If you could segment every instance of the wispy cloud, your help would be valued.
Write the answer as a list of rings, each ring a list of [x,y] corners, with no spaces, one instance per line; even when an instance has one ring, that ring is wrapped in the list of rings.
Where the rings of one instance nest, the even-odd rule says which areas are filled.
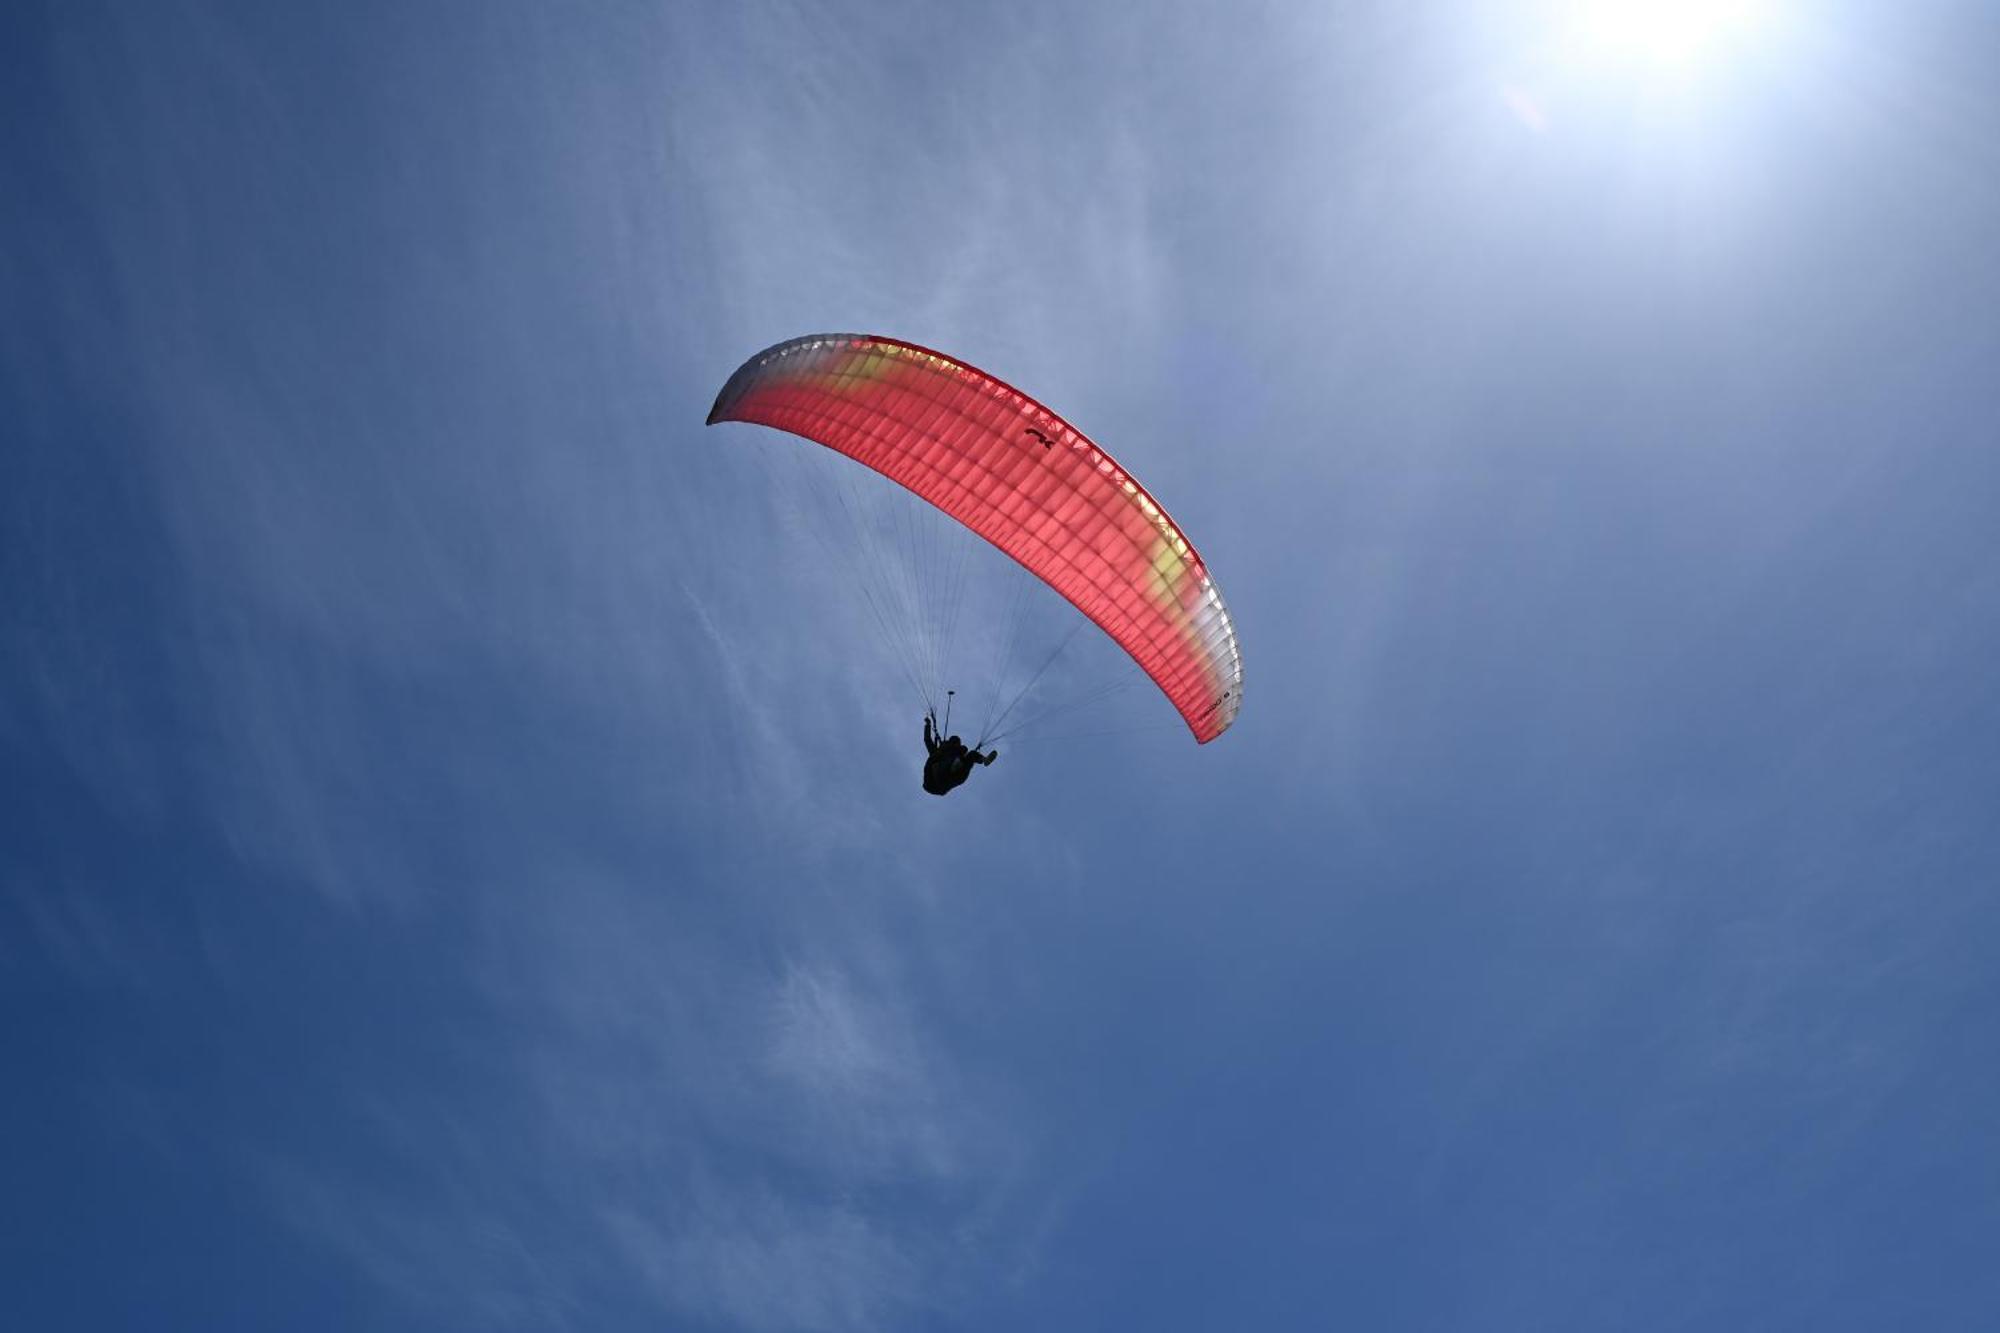
[[[683,1314],[751,1331],[810,1330],[832,1333],[890,1326],[927,1304],[924,1261],[903,1240],[883,1235],[861,1212],[834,1204],[804,1204],[736,1195],[710,1207],[696,1206],[682,1227],[668,1232],[635,1215],[612,1215],[607,1224],[628,1259],[668,1308]]]

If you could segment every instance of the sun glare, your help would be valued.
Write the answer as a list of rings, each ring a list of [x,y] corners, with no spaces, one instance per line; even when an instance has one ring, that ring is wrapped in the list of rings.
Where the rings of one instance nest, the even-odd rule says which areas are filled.
[[[1619,115],[1636,116],[1650,128],[1714,124],[1778,59],[1796,8],[1786,0],[1521,0],[1528,23],[1524,42],[1509,65],[1496,71],[1495,91],[1502,106],[1526,130],[1541,135]]]
[[[1638,58],[1670,66],[1684,66],[1715,47],[1740,41],[1765,22],[1768,5],[1761,0],[1578,0],[1572,11],[1573,34],[1581,46],[1603,58],[1628,60]]]

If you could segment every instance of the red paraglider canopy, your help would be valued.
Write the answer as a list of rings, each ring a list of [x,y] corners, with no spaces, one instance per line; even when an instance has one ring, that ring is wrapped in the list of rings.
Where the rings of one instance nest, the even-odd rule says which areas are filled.
[[[998,547],[1066,598],[1124,648],[1181,712],[1199,742],[1211,741],[1233,722],[1241,705],[1242,663],[1233,623],[1201,556],[1150,494],[1094,442],[1039,402],[976,368],[915,344],[862,334],[822,334],[780,343],[748,359],[727,381],[706,420],[757,422],[821,443],[894,480]]]

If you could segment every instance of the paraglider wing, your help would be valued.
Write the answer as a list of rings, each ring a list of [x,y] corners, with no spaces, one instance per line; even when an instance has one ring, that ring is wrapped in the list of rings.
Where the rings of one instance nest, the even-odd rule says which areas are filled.
[[[1243,662],[1225,603],[1193,545],[1141,485],[1091,440],[1042,404],[983,372],[939,353],[897,340],[861,334],[822,334],[782,342],[748,359],[726,382],[707,419],[769,425],[822,444],[897,482],[994,544],[1062,595],[1114,639],[1169,698],[1202,744],[1227,730],[1240,708]]]

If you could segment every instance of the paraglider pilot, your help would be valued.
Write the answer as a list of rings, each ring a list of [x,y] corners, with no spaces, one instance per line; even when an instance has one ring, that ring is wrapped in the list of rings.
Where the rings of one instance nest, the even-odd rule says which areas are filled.
[[[984,754],[974,749],[969,749],[957,734],[940,738],[933,713],[927,713],[924,722],[924,739],[928,755],[924,768],[922,784],[926,792],[941,796],[967,781],[973,765],[990,765],[997,757],[997,749]]]

